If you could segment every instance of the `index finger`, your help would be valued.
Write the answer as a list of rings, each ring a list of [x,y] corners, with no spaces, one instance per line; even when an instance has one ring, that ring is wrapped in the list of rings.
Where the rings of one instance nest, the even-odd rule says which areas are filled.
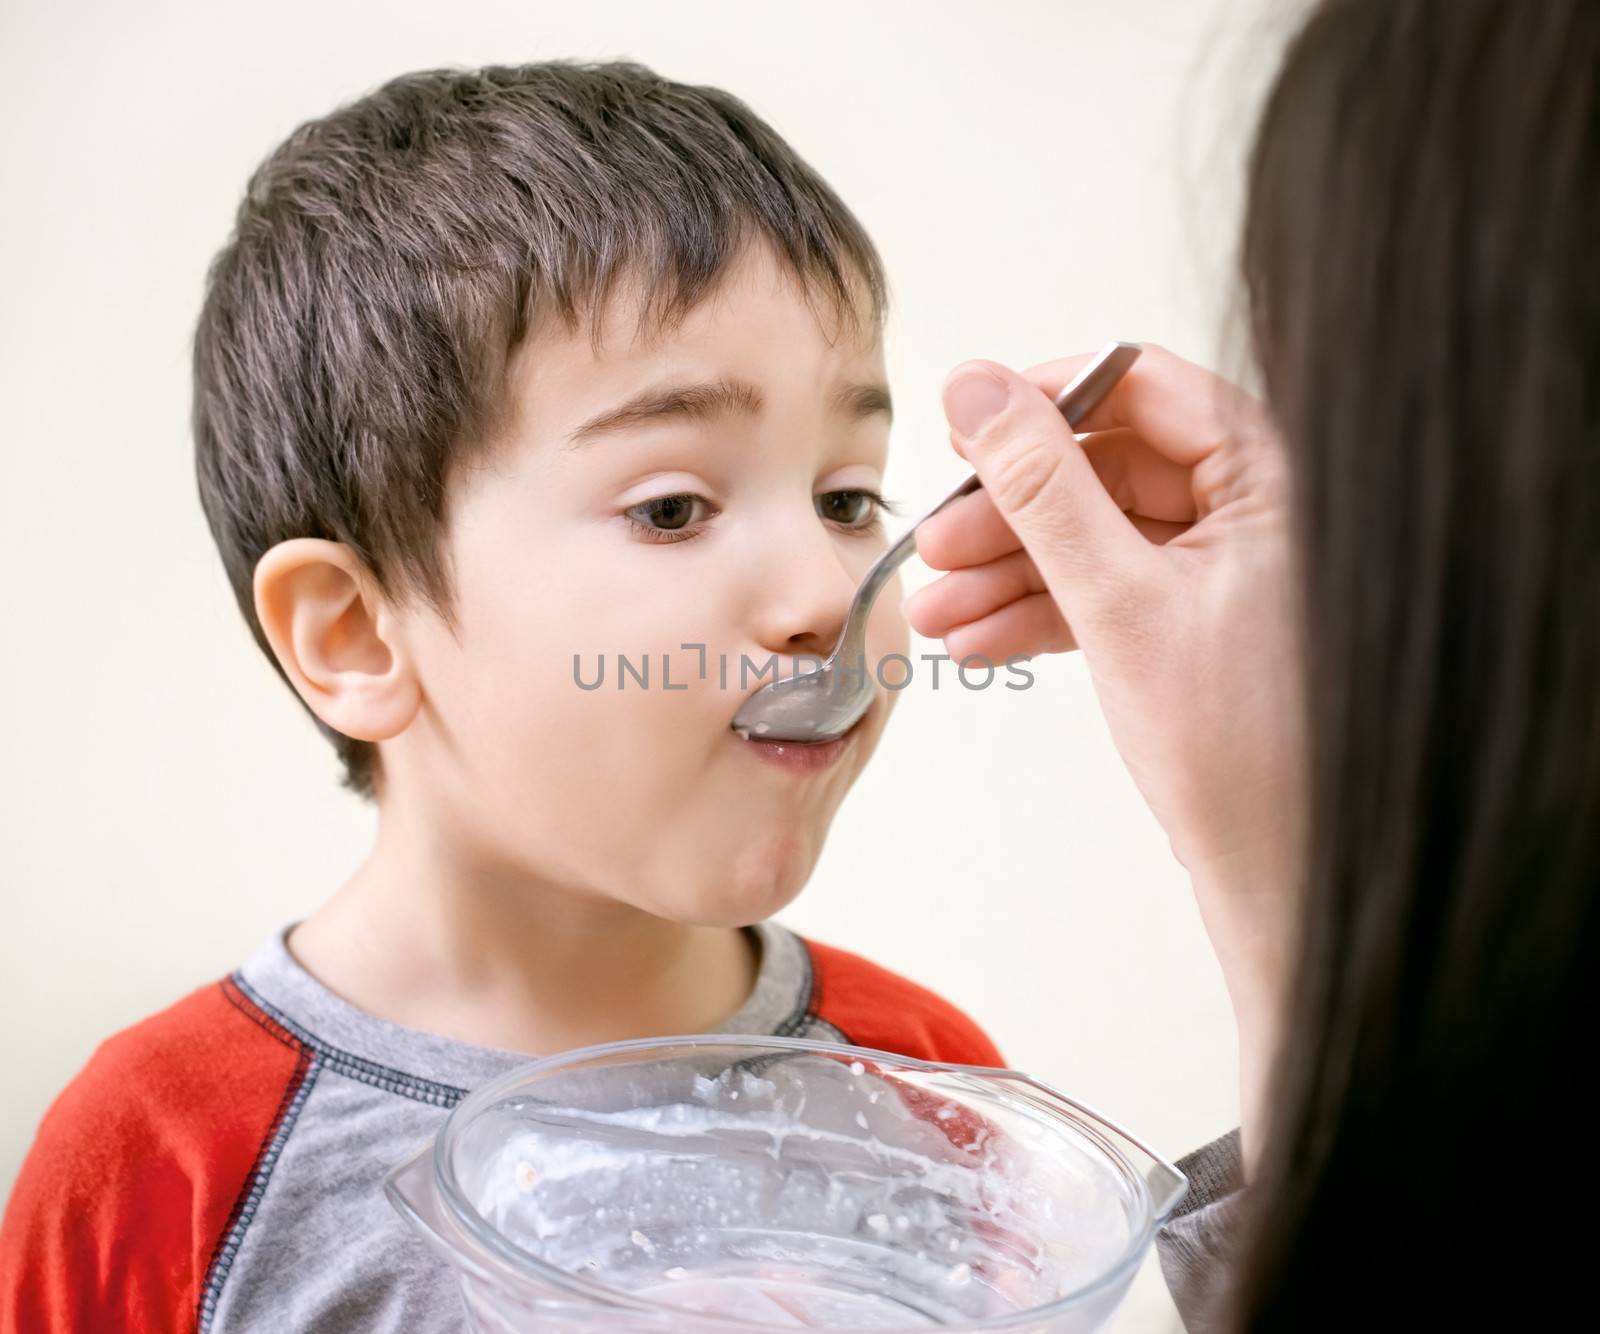
[[[1191,467],[1233,437],[1271,436],[1270,420],[1263,404],[1238,386],[1160,346],[1146,343],[1140,356],[1095,409],[1075,427],[1080,433],[1130,428],[1168,459]],[[1044,363],[1022,374],[1052,398],[1093,359],[1085,354]]]

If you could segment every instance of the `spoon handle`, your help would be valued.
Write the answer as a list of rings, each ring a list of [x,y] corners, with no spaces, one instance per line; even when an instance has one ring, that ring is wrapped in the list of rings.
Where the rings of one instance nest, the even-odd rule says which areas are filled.
[[[867,617],[880,590],[914,548],[916,533],[921,524],[956,500],[981,488],[981,478],[973,472],[914,524],[884,552],[864,576],[852,601],[835,655],[863,634]],[[1054,403],[1070,426],[1076,428],[1100,402],[1140,355],[1141,345],[1129,342],[1111,342],[1085,368],[1054,397]]]

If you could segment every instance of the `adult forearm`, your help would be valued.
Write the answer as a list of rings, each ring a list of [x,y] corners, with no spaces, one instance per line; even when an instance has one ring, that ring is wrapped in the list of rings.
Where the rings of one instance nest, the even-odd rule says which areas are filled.
[[[1242,1155],[1246,1176],[1251,1175],[1268,1123],[1272,1074],[1281,1038],[1298,940],[1299,894],[1289,887],[1298,883],[1298,868],[1294,858],[1281,854],[1268,858],[1236,859],[1227,864],[1210,866],[1194,876],[1194,888],[1201,915],[1220,966],[1234,1012],[1238,1036]]]

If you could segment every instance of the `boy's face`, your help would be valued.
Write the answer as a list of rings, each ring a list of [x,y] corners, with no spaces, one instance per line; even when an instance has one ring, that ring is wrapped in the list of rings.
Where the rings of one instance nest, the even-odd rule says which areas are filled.
[[[596,347],[589,330],[543,332],[519,350],[510,371],[511,417],[496,451],[451,476],[447,540],[455,597],[455,633],[428,614],[407,622],[407,638],[423,693],[423,712],[383,763],[449,825],[429,833],[456,841],[482,872],[624,902],[664,918],[705,925],[741,925],[766,917],[789,901],[809,877],[833,814],[875,747],[895,695],[884,690],[853,733],[825,748],[776,747],[742,741],[729,727],[739,703],[777,670],[792,675],[797,656],[829,653],[857,581],[885,545],[877,504],[890,432],[882,352],[876,330],[839,331],[764,248],[753,247],[712,294],[665,336],[637,337],[634,308],[620,298]],[[896,586],[881,595],[868,633],[869,666],[908,647]],[[648,686],[619,671],[619,655],[648,673]]]

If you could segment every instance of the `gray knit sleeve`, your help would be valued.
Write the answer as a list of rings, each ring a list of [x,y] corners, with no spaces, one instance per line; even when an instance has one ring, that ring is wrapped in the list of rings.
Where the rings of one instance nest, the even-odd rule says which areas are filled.
[[[1244,1198],[1239,1132],[1234,1130],[1187,1156],[1176,1164],[1190,1180],[1190,1189],[1172,1219],[1157,1233],[1156,1244],[1163,1273],[1188,1334],[1211,1334],[1222,1329],[1221,1312],[1234,1261],[1234,1247],[1242,1221]]]

